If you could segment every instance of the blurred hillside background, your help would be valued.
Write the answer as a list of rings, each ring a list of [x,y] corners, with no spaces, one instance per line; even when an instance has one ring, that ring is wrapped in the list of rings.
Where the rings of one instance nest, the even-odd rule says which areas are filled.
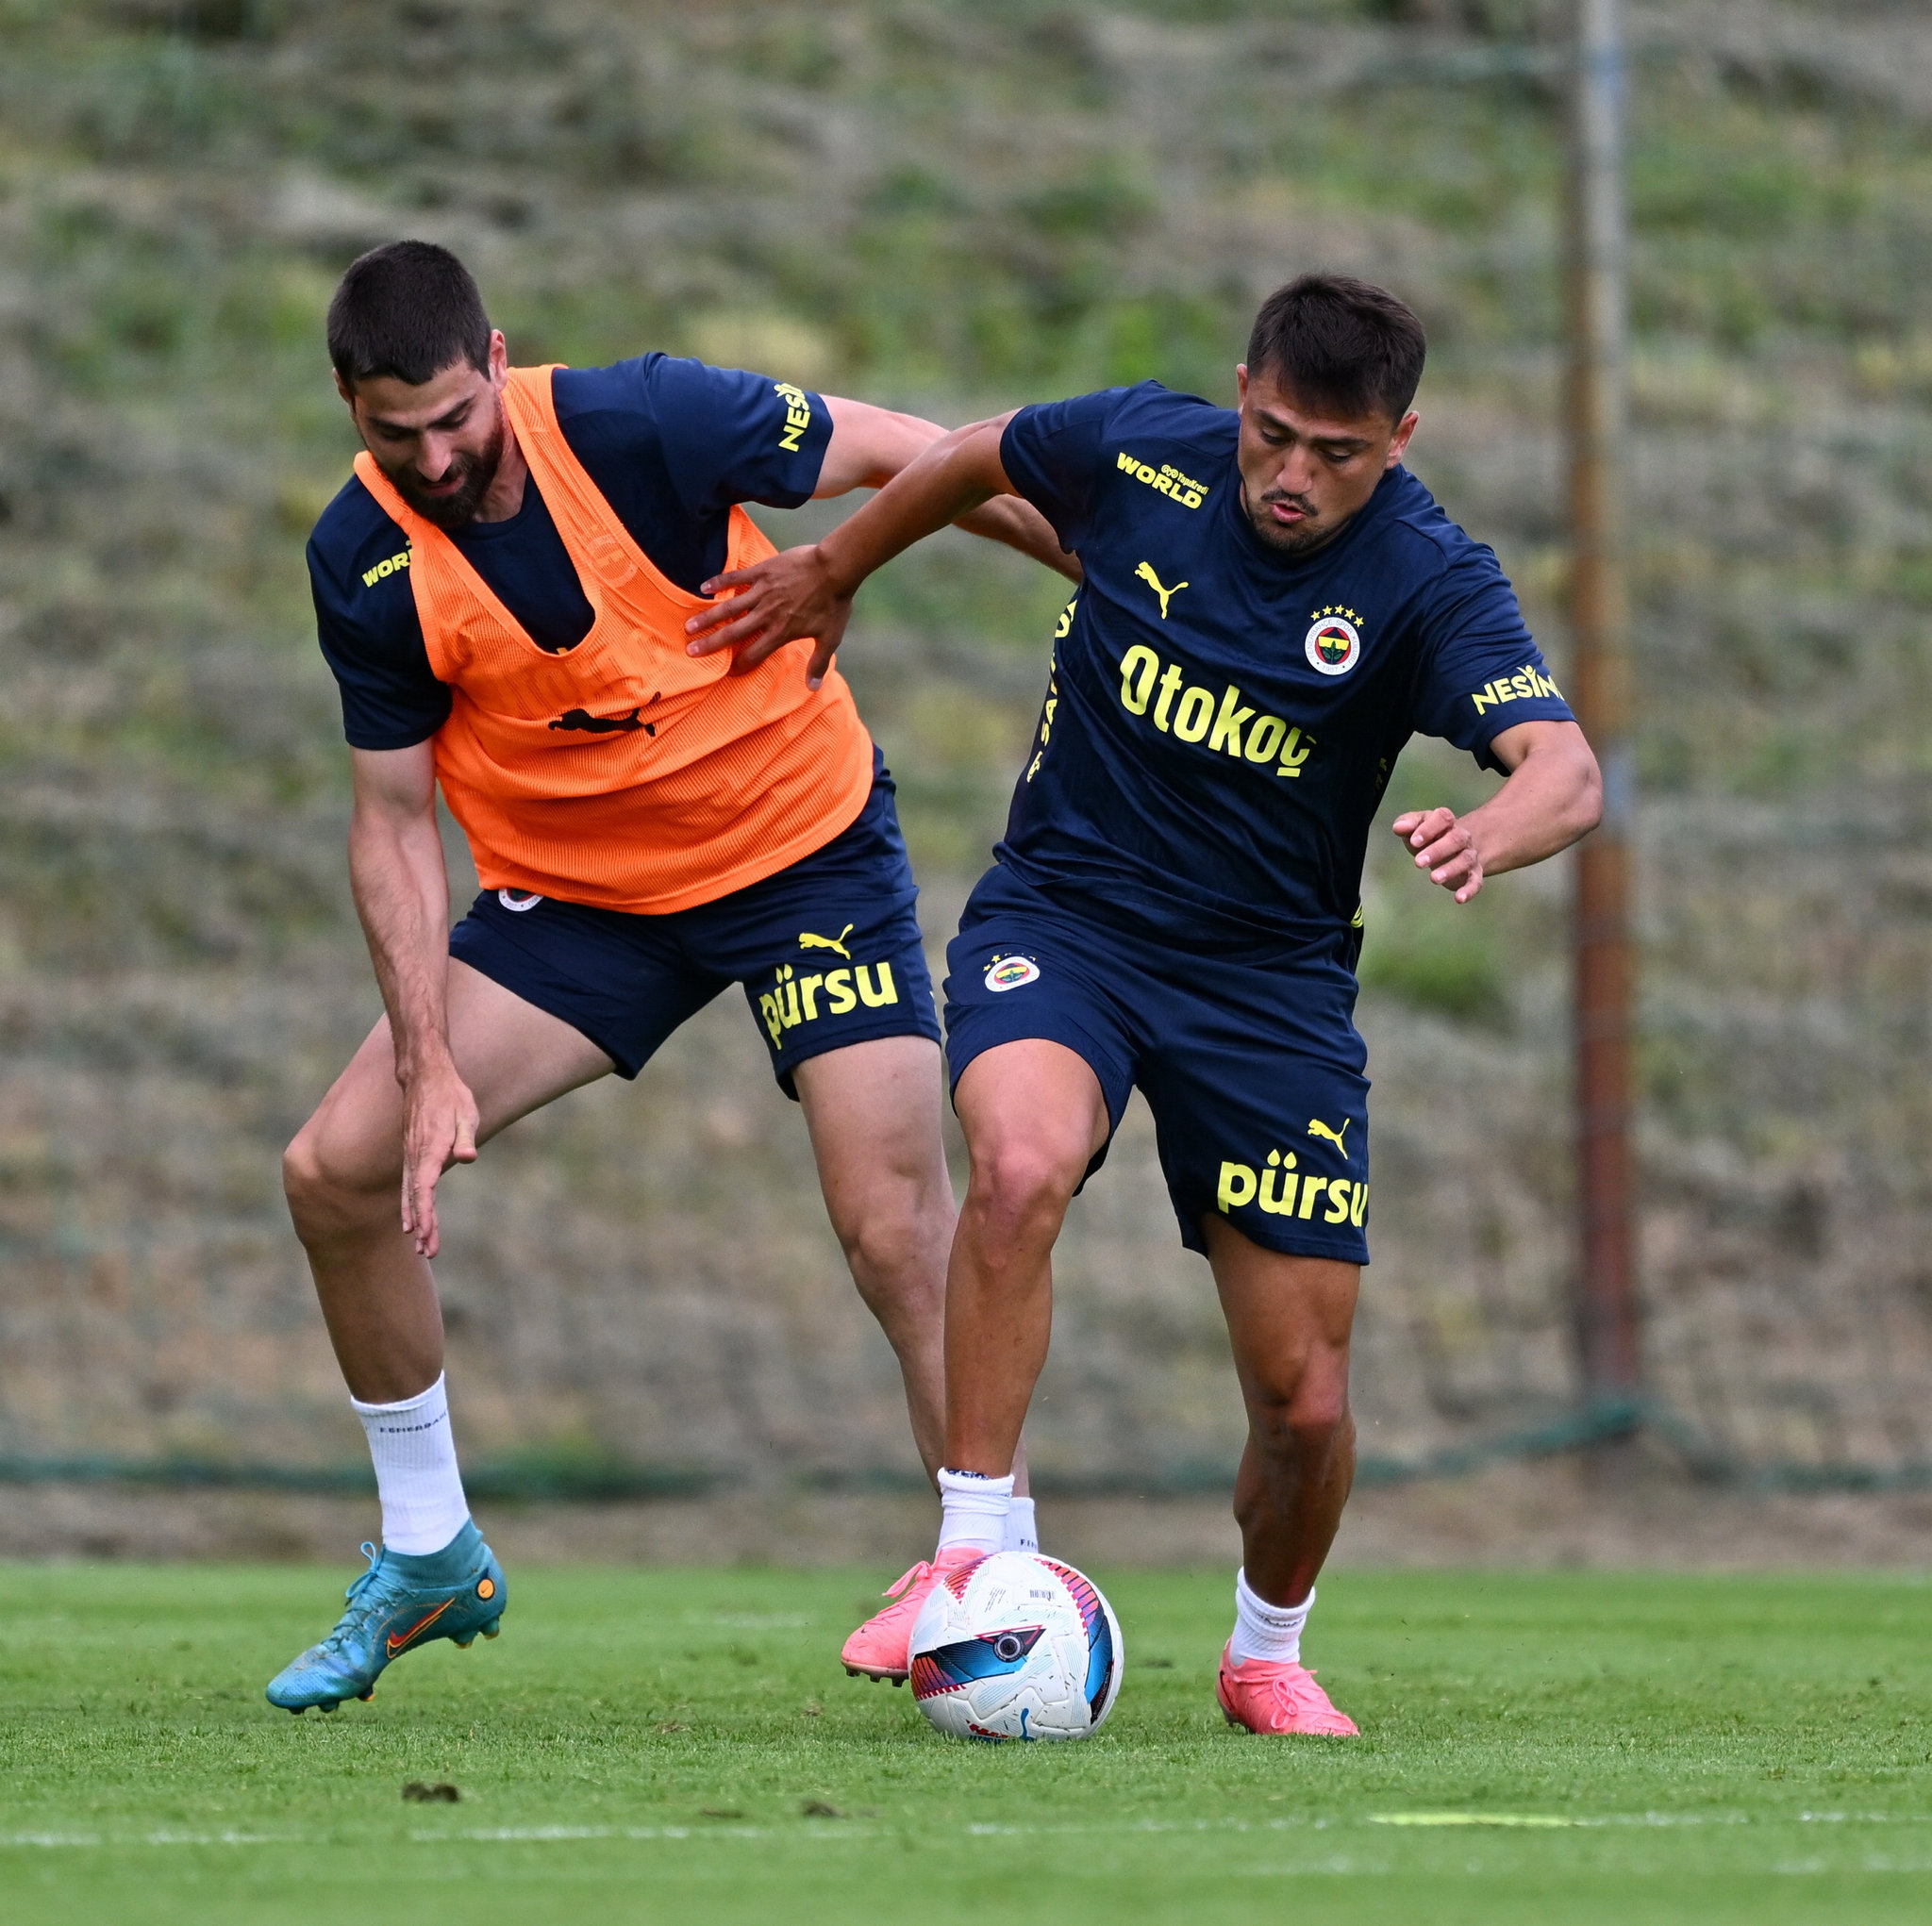
[[[0,0],[0,1460],[325,1470],[361,1455],[279,1196],[277,1154],[379,1009],[345,887],[346,753],[308,609],[301,545],[354,453],[320,338],[331,284],[358,250],[413,233],[462,253],[520,361],[600,362],[659,346],[959,421],[1011,404],[1149,376],[1226,401],[1254,307],[1281,279],[1318,265],[1382,279],[1416,305],[1432,336],[1413,467],[1507,566],[1562,681],[1559,389],[1560,15],[1537,0],[1199,0],[1188,6],[547,0]],[[1640,702],[1643,1260],[1653,1384],[1686,1464],[1783,1481],[1896,1482],[1924,1475],[1932,1341],[1932,23],[1915,3],[1631,6],[1634,638]],[[519,1127],[445,1186],[452,1383],[470,1460],[529,1477],[907,1484],[916,1475],[891,1358],[854,1297],[818,1204],[804,1134],[734,993],[688,1028],[635,1088],[607,1083]],[[1462,911],[1409,875],[1391,843],[1372,877],[1361,1016],[1375,1079],[1374,1239],[1357,1374],[1365,1455],[1390,1469],[1525,1436],[1556,1442],[1577,1397],[1570,1343],[1566,865],[1505,879]],[[935,947],[986,858],[1042,690],[1058,580],[959,537],[908,556],[868,590],[841,660],[895,772]],[[1226,1480],[1241,1421],[1207,1270],[1179,1250],[1140,1109],[1062,1245],[1058,1322],[1033,1444],[1046,1480],[1147,1490]],[[1387,805],[1475,801],[1489,781],[1439,745],[1412,748]],[[781,542],[824,525],[814,510],[763,518]]]

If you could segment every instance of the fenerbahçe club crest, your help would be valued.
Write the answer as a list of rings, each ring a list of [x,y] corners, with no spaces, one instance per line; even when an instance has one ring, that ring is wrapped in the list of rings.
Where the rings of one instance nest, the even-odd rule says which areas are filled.
[[[1360,657],[1361,640],[1357,624],[1359,619],[1354,610],[1333,607],[1318,610],[1304,641],[1307,656],[1313,669],[1325,676],[1339,676],[1350,671]]]
[[[984,982],[988,990],[994,993],[1008,991],[1039,980],[1041,973],[1037,964],[1029,958],[1019,955],[994,959],[985,973]]]

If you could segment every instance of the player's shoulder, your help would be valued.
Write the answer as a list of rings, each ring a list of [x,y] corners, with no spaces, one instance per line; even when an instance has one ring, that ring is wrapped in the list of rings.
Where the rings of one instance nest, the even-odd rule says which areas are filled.
[[[1170,390],[1152,380],[1117,391],[1103,430],[1103,452],[1113,457],[1112,465],[1129,473],[1135,462],[1158,468],[1163,460],[1191,459],[1197,468],[1233,458],[1239,442],[1239,414],[1194,394]]]
[[[560,423],[570,427],[594,416],[617,416],[655,425],[694,408],[741,408],[748,397],[767,401],[803,392],[792,385],[744,370],[724,368],[694,358],[655,351],[597,368],[556,368],[552,377],[553,399]]]
[[[1140,487],[1150,488],[1193,507],[1202,506],[1215,485],[1215,478],[1235,457],[1240,418],[1198,396],[1172,390],[1151,380],[1022,409],[1009,426],[1003,446],[1024,462],[1042,462],[1085,473],[1090,487],[1115,484],[1138,503]]]
[[[552,398],[560,423],[567,424],[580,418],[601,414],[656,415],[659,367],[672,357],[655,351],[607,365],[578,368],[558,365],[552,373]]]
[[[1135,431],[1160,434],[1183,440],[1235,446],[1239,432],[1239,414],[1193,393],[1170,389],[1152,379],[1110,392],[1116,397],[1108,424],[1117,432]]]
[[[1239,416],[1198,396],[1167,389],[1158,381],[1148,380],[1135,385],[1111,388],[1020,410],[1020,416],[1047,430],[1076,426],[1094,438],[1096,445],[1108,454],[1116,453],[1125,439],[1136,438],[1143,443],[1232,452],[1238,440]]]
[[[352,586],[369,589],[408,570],[409,541],[404,531],[358,477],[352,474],[325,507],[312,530],[307,549],[310,572],[319,580],[346,593]]]
[[[358,478],[353,475],[320,516],[308,544],[308,563],[318,612],[332,629],[348,627],[371,636],[408,631],[417,619],[408,573],[412,555],[408,536]]]
[[[819,397],[791,382],[655,351],[605,368],[556,370],[552,395],[566,440],[602,487],[623,492],[636,480],[635,473],[612,465],[661,462],[687,480],[715,470],[730,472],[744,499],[809,495],[816,473],[743,472],[747,457],[803,459],[822,454],[830,422]]]
[[[1434,578],[1460,570],[1494,571],[1499,568],[1493,552],[1456,523],[1417,475],[1406,467],[1397,467],[1381,483],[1375,522],[1385,559],[1396,562],[1414,577]]]

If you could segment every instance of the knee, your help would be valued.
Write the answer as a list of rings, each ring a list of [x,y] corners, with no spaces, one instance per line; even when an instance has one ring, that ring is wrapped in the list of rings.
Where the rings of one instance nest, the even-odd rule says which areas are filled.
[[[832,1214],[833,1228],[853,1275],[867,1299],[888,1295],[897,1299],[940,1290],[945,1256],[953,1227],[953,1202],[949,1187],[908,1179],[874,1185],[862,1198]]]
[[[330,1156],[321,1132],[312,1119],[288,1146],[281,1160],[284,1190],[297,1232],[305,1240],[364,1227],[383,1204],[384,1188],[358,1180]]]
[[[1306,1465],[1324,1461],[1333,1450],[1352,1436],[1353,1424],[1348,1397],[1346,1353],[1334,1354],[1324,1351],[1266,1377],[1249,1399],[1257,1444],[1269,1458]]]
[[[1014,1136],[974,1146],[968,1204],[991,1234],[1003,1238],[1019,1239],[1056,1236],[1068,1204],[1084,1173],[1088,1157],[1074,1147],[1041,1138]]]

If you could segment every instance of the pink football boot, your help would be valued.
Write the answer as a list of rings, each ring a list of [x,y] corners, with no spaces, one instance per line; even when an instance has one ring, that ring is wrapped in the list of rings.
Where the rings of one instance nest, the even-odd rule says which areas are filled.
[[[934,1562],[920,1562],[904,1573],[883,1595],[896,1601],[857,1628],[844,1643],[841,1656],[848,1674],[903,1685],[908,1676],[910,1637],[919,1613],[934,1586],[943,1577],[963,1585],[964,1575],[986,1555],[967,1547],[939,1552]]]
[[[1337,1736],[1358,1735],[1357,1725],[1335,1708],[1312,1673],[1296,1662],[1234,1661],[1229,1651],[1224,1649],[1217,1685],[1217,1698],[1228,1722],[1258,1735],[1307,1734]]]

